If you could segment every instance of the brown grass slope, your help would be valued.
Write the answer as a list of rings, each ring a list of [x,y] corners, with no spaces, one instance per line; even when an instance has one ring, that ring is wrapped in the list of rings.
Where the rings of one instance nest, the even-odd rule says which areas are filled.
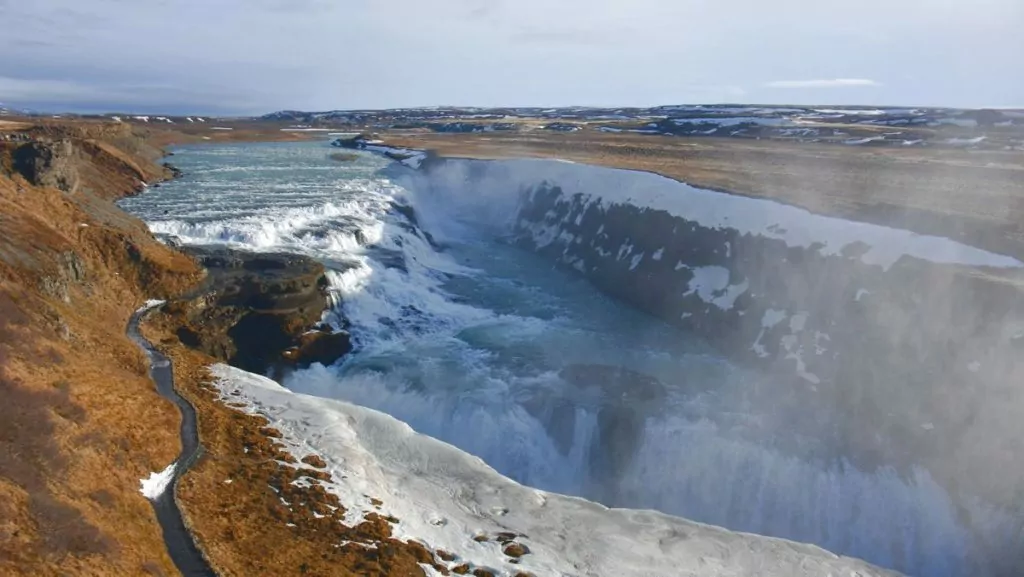
[[[20,134],[39,150],[60,150],[59,156],[37,163],[38,172],[26,171],[18,159],[26,153],[25,142],[0,142],[0,575],[168,575],[177,574],[166,553],[152,508],[139,493],[139,479],[171,463],[178,451],[178,412],[155,393],[141,353],[123,334],[130,313],[146,299],[176,292],[198,279],[199,272],[191,260],[155,242],[142,223],[118,210],[110,201],[138,190],[142,181],[165,178],[165,170],[156,163],[160,155],[127,127],[104,125],[51,126],[27,128]]]

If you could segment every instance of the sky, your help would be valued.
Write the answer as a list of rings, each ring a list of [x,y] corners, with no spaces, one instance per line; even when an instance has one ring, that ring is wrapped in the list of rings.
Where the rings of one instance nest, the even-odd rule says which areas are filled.
[[[192,114],[258,114],[283,109],[316,110],[435,106],[641,106],[694,103],[845,104],[980,107],[1024,107],[1024,0],[160,0],[0,0],[0,105],[51,111]]]

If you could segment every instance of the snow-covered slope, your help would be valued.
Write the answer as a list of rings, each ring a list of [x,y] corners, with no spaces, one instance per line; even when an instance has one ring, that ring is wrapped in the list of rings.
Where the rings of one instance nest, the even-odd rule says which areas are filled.
[[[649,511],[609,509],[592,502],[527,488],[500,475],[479,459],[432,438],[417,434],[407,425],[384,414],[342,402],[296,394],[265,378],[224,365],[210,367],[222,394],[247,405],[250,413],[264,415],[284,436],[283,440],[294,457],[319,454],[337,482],[325,487],[339,496],[349,510],[346,522],[358,522],[364,513],[376,510],[371,499],[383,500],[383,513],[399,519],[393,527],[396,538],[421,541],[430,548],[451,551],[459,557],[450,566],[466,563],[506,576],[526,572],[539,576],[559,575],[602,576],[798,577],[802,576],[861,577],[896,575],[854,559],[839,557],[818,548],[783,540],[732,532]],[[502,532],[516,533],[530,551],[516,563],[503,553],[494,536]],[[473,539],[482,534],[491,537],[484,543]]]

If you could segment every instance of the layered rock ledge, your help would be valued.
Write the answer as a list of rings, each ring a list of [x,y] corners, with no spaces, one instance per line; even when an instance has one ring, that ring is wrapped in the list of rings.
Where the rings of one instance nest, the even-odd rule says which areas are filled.
[[[250,253],[223,248],[186,247],[186,251],[209,273],[203,285],[184,298],[169,303],[164,310],[178,325],[176,333],[183,344],[247,371],[281,377],[287,370],[308,367],[312,362],[329,365],[351,350],[348,332],[334,331],[319,321],[327,305],[324,266],[308,257],[279,253]]]

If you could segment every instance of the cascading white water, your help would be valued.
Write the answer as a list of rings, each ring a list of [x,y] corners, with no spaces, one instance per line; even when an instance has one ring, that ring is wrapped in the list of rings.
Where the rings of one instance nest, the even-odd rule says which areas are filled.
[[[285,384],[295,390],[377,408],[483,459],[503,474],[532,486],[595,498],[613,506],[651,508],[734,529],[806,541],[923,577],[995,574],[974,547],[979,533],[994,542],[1014,536],[1015,520],[980,506],[969,512],[974,534],[945,490],[920,469],[901,476],[893,470],[862,471],[839,458],[822,458],[816,440],[779,428],[779,421],[743,394],[766,378],[731,364],[695,338],[611,301],[581,280],[565,275],[537,257],[501,244],[501,233],[514,208],[507,195],[499,202],[461,183],[458,195],[447,195],[444,181],[410,190],[400,186],[401,173],[381,173],[387,162],[368,155],[349,165],[327,160],[329,149],[318,143],[186,148],[175,158],[187,177],[124,203],[147,220],[154,231],[197,244],[224,244],[256,250],[302,252],[326,262],[334,307],[324,317],[336,326],[348,323],[359,349],[336,367],[317,366],[293,374]],[[662,385],[646,399],[613,382],[592,386],[569,381],[559,373],[568,366],[620,366],[657,378]],[[417,224],[394,207],[415,205]]]

